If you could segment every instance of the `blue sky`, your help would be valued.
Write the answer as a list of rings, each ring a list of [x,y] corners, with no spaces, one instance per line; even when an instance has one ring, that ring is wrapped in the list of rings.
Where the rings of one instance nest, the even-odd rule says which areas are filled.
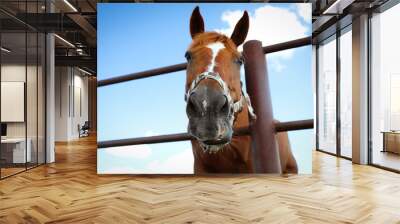
[[[191,41],[189,30],[189,18],[194,7],[199,5],[205,21],[206,30],[230,34],[236,22],[246,9],[250,14],[250,31],[247,39],[257,39],[262,41],[264,46],[307,36],[311,34],[311,13],[309,4],[222,4],[98,4],[98,80],[116,76],[184,62],[184,54]],[[154,77],[98,88],[98,141],[185,132],[187,125],[184,96],[185,71],[182,71]],[[313,118],[313,99],[311,69],[311,45],[291,50],[267,55],[267,65],[270,81],[274,115],[280,122]],[[122,147],[115,149],[98,149],[98,173],[191,173],[192,156],[190,142],[179,142],[148,145]],[[311,155],[313,134],[312,130],[292,132],[289,134],[293,151],[298,162],[301,173],[311,173]]]

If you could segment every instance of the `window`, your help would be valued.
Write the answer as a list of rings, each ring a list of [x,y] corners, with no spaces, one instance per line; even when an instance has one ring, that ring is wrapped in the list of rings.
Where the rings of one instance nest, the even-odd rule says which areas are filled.
[[[34,167],[45,162],[45,57],[45,35],[34,28],[25,25],[25,24],[6,14],[0,12],[0,16],[4,21],[0,25],[0,45],[1,49],[0,66],[0,81],[1,103],[0,107],[1,115],[1,135],[2,137],[0,147],[0,179],[12,175]],[[40,6],[44,4],[44,1],[35,1],[33,2],[18,2],[18,8],[13,7],[21,16],[25,13],[40,13],[42,9]],[[15,2],[1,2],[0,6],[10,6],[15,5]]]
[[[320,150],[332,153],[336,153],[336,39],[335,35],[330,38],[319,45],[318,50],[318,118],[318,147]]]
[[[374,14],[371,20],[371,38],[372,42],[371,67],[371,106],[370,117],[372,122],[371,127],[372,152],[371,157],[373,164],[393,169],[400,170],[400,76],[400,66],[398,54],[400,51],[400,44],[398,41],[400,38],[400,34],[396,28],[400,19],[400,5],[397,5],[379,14]]]
[[[340,41],[340,154],[345,157],[352,158],[352,37],[351,26],[349,26],[341,32]]]

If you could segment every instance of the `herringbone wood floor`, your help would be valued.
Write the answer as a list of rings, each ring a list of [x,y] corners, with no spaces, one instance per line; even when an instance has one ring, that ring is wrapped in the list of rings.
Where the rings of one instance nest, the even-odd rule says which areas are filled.
[[[0,181],[0,223],[172,223],[374,223],[400,223],[400,175],[381,170],[373,167],[353,165],[348,161],[317,152],[314,153],[314,175],[275,176],[261,175],[257,176],[191,177],[166,177],[100,176],[96,174],[96,139],[92,137],[78,142],[57,145],[57,163],[40,167],[7,179]]]

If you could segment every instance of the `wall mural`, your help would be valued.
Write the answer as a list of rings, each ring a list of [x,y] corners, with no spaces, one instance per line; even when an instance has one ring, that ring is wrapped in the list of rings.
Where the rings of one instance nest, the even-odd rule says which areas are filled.
[[[311,66],[311,46],[308,38],[311,34],[311,4],[98,4],[98,124],[98,174],[190,174],[267,172],[272,173],[311,173],[311,151],[313,147],[313,129],[290,132],[285,132],[286,122],[313,119],[313,100]],[[256,53],[243,45],[250,40],[259,40],[263,47],[302,38],[305,44],[286,48],[279,52],[265,54],[261,48],[260,60],[251,60]],[[167,66],[165,74],[158,73],[156,77],[146,78],[141,77],[131,81],[122,81],[116,77]],[[256,96],[261,88],[271,95],[267,104]],[[252,65],[262,67],[260,75],[249,76]],[[267,80],[252,81],[263,75],[267,74]],[[256,131],[264,127],[271,132]],[[271,112],[264,114],[262,105]],[[312,120],[307,122],[312,129]],[[277,132],[280,125],[282,130]]]

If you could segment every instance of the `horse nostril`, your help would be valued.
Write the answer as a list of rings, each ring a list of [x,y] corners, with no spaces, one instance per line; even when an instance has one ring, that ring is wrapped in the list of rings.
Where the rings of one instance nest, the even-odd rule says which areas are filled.
[[[188,101],[187,108],[188,112],[191,113],[195,113],[196,111],[196,107],[194,103],[192,98],[190,97]]]
[[[198,99],[196,98],[196,94],[193,94],[189,99],[187,105],[187,109],[186,107],[187,113],[188,115],[196,117],[203,116],[204,116],[204,111],[198,103]]]
[[[220,111],[224,113],[230,112],[229,111],[229,104],[227,99],[226,98],[225,96],[225,102],[221,108]]]

